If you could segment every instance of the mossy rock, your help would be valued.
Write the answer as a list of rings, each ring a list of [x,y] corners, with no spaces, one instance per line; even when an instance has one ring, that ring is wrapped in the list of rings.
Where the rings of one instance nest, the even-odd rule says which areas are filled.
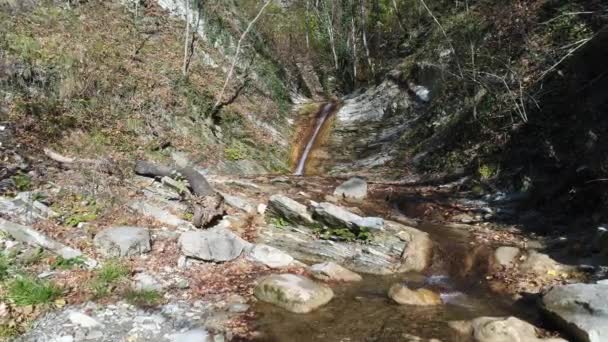
[[[254,294],[259,300],[270,303],[287,310],[296,313],[308,313],[329,302],[333,297],[333,292],[329,287],[317,283],[303,276],[292,274],[273,274],[262,279],[254,290]]]

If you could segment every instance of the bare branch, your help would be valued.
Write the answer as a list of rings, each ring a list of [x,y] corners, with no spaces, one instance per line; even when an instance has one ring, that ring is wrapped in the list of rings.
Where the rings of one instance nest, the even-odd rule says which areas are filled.
[[[261,8],[256,16],[248,25],[246,29],[242,34],[237,44],[237,48],[234,56],[228,73],[221,91],[217,97],[216,102],[214,106],[214,110],[221,104],[225,91],[234,71],[235,66],[237,62],[241,47],[243,41],[248,33],[251,29],[255,23],[261,16],[266,8],[273,0],[267,0]]]

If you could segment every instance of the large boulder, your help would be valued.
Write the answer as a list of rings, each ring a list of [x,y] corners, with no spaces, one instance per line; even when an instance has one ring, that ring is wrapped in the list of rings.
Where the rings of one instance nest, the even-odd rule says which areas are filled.
[[[608,284],[571,284],[569,285],[558,286],[553,288],[543,296],[542,302],[544,308],[551,318],[564,327],[571,335],[579,340],[587,342],[601,342],[608,341]]]
[[[389,297],[399,304],[404,305],[424,306],[439,305],[443,303],[439,294],[427,289],[422,288],[415,290],[410,289],[403,284],[398,283],[391,286],[388,293]]]
[[[347,269],[333,262],[325,262],[310,266],[310,270],[315,278],[326,281],[337,281],[352,282],[361,281],[362,277],[358,274]]]
[[[324,202],[314,206],[314,217],[331,227],[354,229],[364,228],[379,229],[383,229],[384,225],[384,221],[382,218],[368,217],[362,217],[349,211],[344,208],[328,202]]]
[[[475,341],[480,342],[566,342],[566,340],[559,338],[542,338],[538,337],[537,331],[536,327],[526,322],[514,317],[481,317],[474,320],[468,325],[467,329],[457,329],[461,332],[472,335]]]
[[[312,224],[314,221],[311,216],[306,206],[288,197],[281,195],[274,195],[270,197],[269,204],[269,209],[275,214],[281,216],[290,221],[294,223]]]
[[[240,256],[244,248],[250,244],[229,230],[224,228],[218,229],[212,229],[205,231],[190,231],[182,233],[178,241],[180,247],[183,254],[187,256],[207,261],[218,262],[225,262],[235,259]]]
[[[295,260],[290,255],[276,248],[267,245],[261,244],[256,244],[251,250],[248,255],[249,259],[259,263],[261,263],[271,268],[276,268],[285,267],[291,264]]]
[[[317,283],[303,276],[292,274],[275,274],[263,278],[259,282],[254,291],[254,295],[260,300],[270,303],[295,313],[307,313],[329,302],[333,297],[333,291],[328,287]]]
[[[431,265],[433,253],[433,243],[428,233],[391,221],[385,221],[384,230],[373,232],[365,244],[353,241],[332,241],[319,239],[314,229],[279,229],[265,228],[260,231],[259,241],[268,245],[287,251],[295,258],[299,260],[306,260],[312,263],[322,263],[328,261],[332,261],[349,269],[356,272],[383,275],[387,274],[423,271]]]
[[[355,200],[361,200],[366,198],[368,189],[367,182],[361,178],[353,177],[343,183],[336,188],[333,194],[339,198]]]
[[[123,226],[106,229],[97,234],[94,239],[94,243],[100,253],[106,257],[110,258],[137,255],[145,253],[151,250],[149,230],[147,228]]]

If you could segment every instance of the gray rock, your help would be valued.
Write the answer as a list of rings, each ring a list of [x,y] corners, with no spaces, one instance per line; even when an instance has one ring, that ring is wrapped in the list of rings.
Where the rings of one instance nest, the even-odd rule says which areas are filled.
[[[310,270],[315,278],[326,281],[328,280],[335,281],[354,282],[361,281],[362,277],[358,274],[347,269],[333,262],[327,262],[323,263],[317,264],[311,266]]]
[[[231,195],[224,193],[220,193],[222,197],[223,197],[226,204],[236,209],[238,209],[244,212],[249,213],[253,213],[255,210],[254,206],[252,205],[246,200],[240,197]]]
[[[31,224],[41,220],[57,217],[59,215],[43,203],[36,200],[31,192],[21,192],[14,199],[0,196],[0,213],[5,215],[13,220],[23,224]]]
[[[82,252],[67,246],[61,243],[51,239],[43,234],[30,227],[13,223],[0,218],[0,230],[9,235],[16,240],[30,245],[44,248],[59,255],[65,259],[69,259],[83,256]],[[91,268],[96,266],[97,262],[91,258],[84,257],[86,265]]]
[[[430,265],[433,253],[433,244],[427,233],[390,221],[385,221],[385,230],[376,232],[371,235],[369,242],[363,245],[355,242],[341,242],[318,239],[314,230],[306,227],[291,227],[287,229],[275,229],[268,226],[260,231],[260,241],[283,250],[288,250],[294,258],[319,263],[330,260],[356,272],[376,274],[389,274],[412,271],[422,271]]]
[[[149,252],[151,250],[149,229],[138,227],[120,226],[106,229],[97,234],[94,239],[94,243],[100,253],[106,257],[110,258],[137,255]]]
[[[333,291],[328,287],[317,283],[303,276],[292,274],[275,274],[263,278],[259,282],[254,291],[254,295],[260,300],[270,303],[295,313],[307,313],[329,302],[333,297]]]
[[[158,291],[162,290],[163,286],[155,277],[147,273],[137,273],[133,278],[133,288],[137,290],[144,291]]]
[[[368,189],[367,182],[360,178],[353,177],[348,180],[337,187],[334,192],[333,195],[340,198],[356,200],[361,200],[366,198]]]
[[[349,211],[344,208],[328,202],[324,202],[314,207],[314,217],[331,227],[354,229],[362,228],[383,229],[384,225],[384,221],[382,218],[372,217],[362,217]]]
[[[98,321],[90,316],[83,313],[81,312],[73,311],[69,313],[68,318],[72,323],[85,328],[90,328],[99,327],[103,325]]]
[[[256,262],[261,263],[271,268],[276,268],[285,267],[291,264],[295,260],[290,255],[276,248],[267,245],[261,244],[256,244],[251,250],[248,254],[248,258]]]
[[[331,227],[339,227],[343,228],[345,227],[351,229],[357,228],[356,222],[360,221],[362,217],[351,212],[347,210],[342,207],[327,202],[323,202],[314,208],[314,217]]]
[[[185,227],[194,229],[192,224],[174,215],[170,212],[155,205],[144,201],[134,201],[129,204],[130,208],[136,211],[145,216],[149,216],[162,223],[172,226],[181,227]]]
[[[506,267],[512,266],[516,260],[516,259],[520,252],[519,248],[507,246],[503,246],[496,249],[493,256],[496,263],[499,265]]]
[[[270,197],[269,204],[268,208],[274,213],[283,217],[292,222],[297,223],[310,224],[314,222],[306,206],[288,197],[281,195],[274,195]]]
[[[384,219],[377,217],[362,217],[361,219],[355,222],[355,224],[359,227],[363,227],[374,230],[380,230],[384,228]]]
[[[244,248],[250,244],[248,243],[227,229],[222,228],[220,229],[212,229],[205,231],[192,231],[184,232],[179,238],[178,243],[184,255],[207,261],[222,262],[233,260],[240,256]]]
[[[608,341],[608,285],[600,284],[571,284],[569,285],[557,286],[553,288],[543,296],[542,302],[544,308],[557,323],[562,325],[566,330],[579,340],[587,342],[601,342]]]
[[[560,338],[541,338],[537,337],[537,330],[533,325],[514,317],[481,317],[471,321],[471,328],[474,339],[479,342],[564,342],[568,342]]]

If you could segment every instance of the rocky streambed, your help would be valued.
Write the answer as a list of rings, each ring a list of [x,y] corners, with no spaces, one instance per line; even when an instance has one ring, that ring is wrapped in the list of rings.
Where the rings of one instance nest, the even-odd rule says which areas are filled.
[[[346,181],[320,177],[264,176],[238,179],[208,175],[209,182],[222,197],[227,210],[222,219],[209,228],[196,228],[188,219],[180,184],[135,177],[122,208],[131,219],[100,225],[89,223],[81,229],[59,234],[44,224],[59,215],[37,199],[23,201],[25,193],[13,199],[2,197],[3,219],[0,225],[5,234],[1,243],[19,257],[34,245],[69,259],[85,255],[86,263],[74,270],[49,270],[43,264],[36,269],[39,277],[63,283],[70,297],[53,310],[35,305],[40,314],[20,341],[211,341],[236,340],[281,341],[578,341],[605,341],[606,332],[606,284],[581,284],[599,269],[563,264],[543,253],[543,245],[525,239],[515,230],[482,222],[471,224],[438,222],[434,213],[455,207],[459,202],[435,203],[424,211],[428,216],[408,217],[399,209],[404,203],[386,202],[385,190],[396,186],[353,179]],[[99,270],[118,260],[130,267],[122,280],[109,288],[109,295],[100,300],[87,294],[88,283],[78,284],[78,280],[99,277]],[[139,305],[128,297],[153,292],[161,297],[152,305]],[[468,215],[475,219],[477,210],[488,211],[466,201]],[[429,188],[408,189],[410,195],[421,197]],[[10,299],[5,303],[8,313],[20,309]]]

